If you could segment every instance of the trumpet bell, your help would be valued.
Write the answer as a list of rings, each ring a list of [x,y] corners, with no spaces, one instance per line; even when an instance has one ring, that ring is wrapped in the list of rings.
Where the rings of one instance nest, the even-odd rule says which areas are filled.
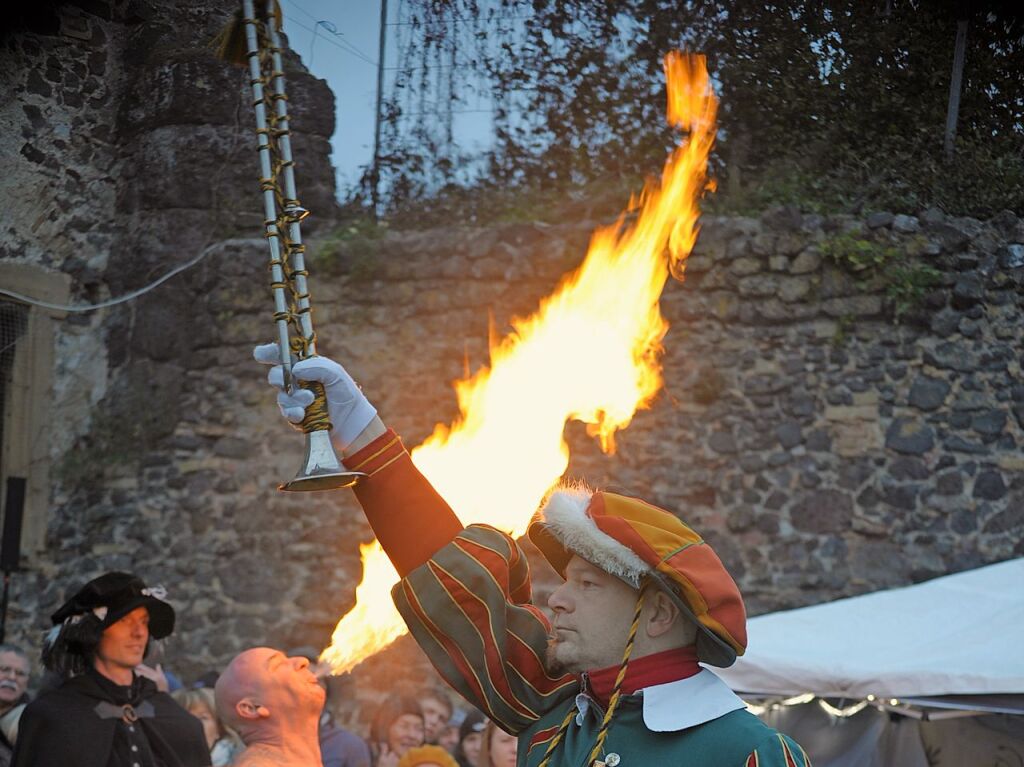
[[[301,468],[293,479],[278,486],[281,491],[315,491],[350,487],[367,475],[361,472],[351,472],[345,468],[337,457],[330,441],[329,430],[319,430],[306,433],[305,454]]]

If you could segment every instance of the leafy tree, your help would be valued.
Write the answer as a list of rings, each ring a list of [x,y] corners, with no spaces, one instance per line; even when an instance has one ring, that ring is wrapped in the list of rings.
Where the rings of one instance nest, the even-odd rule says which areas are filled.
[[[1007,207],[1024,214],[1024,26],[1011,2],[959,4],[949,0],[803,0],[712,2],[648,0],[410,0],[405,4],[403,62],[390,103],[387,163],[390,195],[397,206],[426,197],[468,202],[463,187],[564,196],[579,188],[634,186],[642,175],[655,171],[675,136],[664,122],[662,56],[673,47],[705,52],[722,100],[719,146],[714,161],[725,182],[719,203],[734,210],[790,201],[811,208],[857,210],[865,207],[914,211],[935,203],[950,211],[986,215]],[[495,107],[495,143],[474,179],[458,173],[469,161],[451,141],[452,115],[470,90],[489,93]],[[942,162],[942,145],[957,18],[970,20],[956,159],[951,166]]]

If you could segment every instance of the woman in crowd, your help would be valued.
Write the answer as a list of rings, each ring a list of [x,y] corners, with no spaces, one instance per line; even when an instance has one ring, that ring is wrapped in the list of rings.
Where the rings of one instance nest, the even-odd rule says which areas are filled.
[[[418,701],[414,698],[397,696],[385,700],[378,710],[371,723],[370,730],[370,745],[375,767],[396,767],[400,759],[409,749],[424,745],[424,722]]]
[[[484,715],[478,710],[472,709],[467,714],[460,726],[458,743],[454,752],[455,757],[460,767],[477,767],[477,760],[479,756],[483,734],[486,723]]]
[[[493,721],[488,720],[484,729],[480,751],[476,767],[515,767],[517,756],[517,738],[498,728]]]
[[[179,689],[170,694],[184,708],[201,722],[211,756],[212,767],[225,767],[234,763],[236,757],[244,748],[239,737],[223,724],[217,715],[213,691],[206,687],[189,690]]]

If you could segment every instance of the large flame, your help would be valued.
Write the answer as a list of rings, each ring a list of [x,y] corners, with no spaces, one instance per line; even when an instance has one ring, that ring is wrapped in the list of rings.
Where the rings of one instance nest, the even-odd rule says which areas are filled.
[[[624,213],[615,224],[595,231],[585,260],[529,317],[512,321],[514,332],[490,346],[491,366],[456,384],[460,415],[451,426],[437,425],[433,434],[411,453],[414,462],[465,523],[485,522],[518,536],[524,533],[532,512],[568,467],[569,451],[562,432],[568,419],[583,420],[606,452],[614,451],[614,432],[628,426],[637,409],[648,406],[662,384],[659,356],[667,325],[657,303],[670,272],[680,277],[698,232],[699,200],[707,186],[707,157],[714,143],[716,104],[703,56],[667,55],[668,122],[690,132],[666,161],[660,183],[649,181],[639,199],[630,202],[629,212],[638,214],[631,224]],[[398,576],[377,542],[362,548],[364,573],[355,608],[341,619],[322,658],[342,674],[407,631],[389,596]]]

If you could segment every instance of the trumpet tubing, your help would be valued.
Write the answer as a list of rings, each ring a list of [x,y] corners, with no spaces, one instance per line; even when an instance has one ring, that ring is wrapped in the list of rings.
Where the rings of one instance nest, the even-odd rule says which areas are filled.
[[[242,21],[244,25],[247,62],[255,115],[265,233],[270,253],[271,285],[274,303],[274,316],[286,390],[291,390],[298,385],[292,374],[292,356],[300,360],[316,355],[316,336],[313,324],[301,223],[309,212],[302,206],[297,195],[290,139],[289,119],[278,24],[280,13],[277,0],[267,0],[262,16],[257,16],[254,0],[242,0]],[[320,383],[303,383],[303,387],[313,391],[315,400],[307,409],[302,428],[306,436],[306,448],[302,466],[294,479],[280,486],[281,490],[318,490],[349,486],[364,475],[346,470],[335,453],[329,438],[331,428],[324,389]]]

